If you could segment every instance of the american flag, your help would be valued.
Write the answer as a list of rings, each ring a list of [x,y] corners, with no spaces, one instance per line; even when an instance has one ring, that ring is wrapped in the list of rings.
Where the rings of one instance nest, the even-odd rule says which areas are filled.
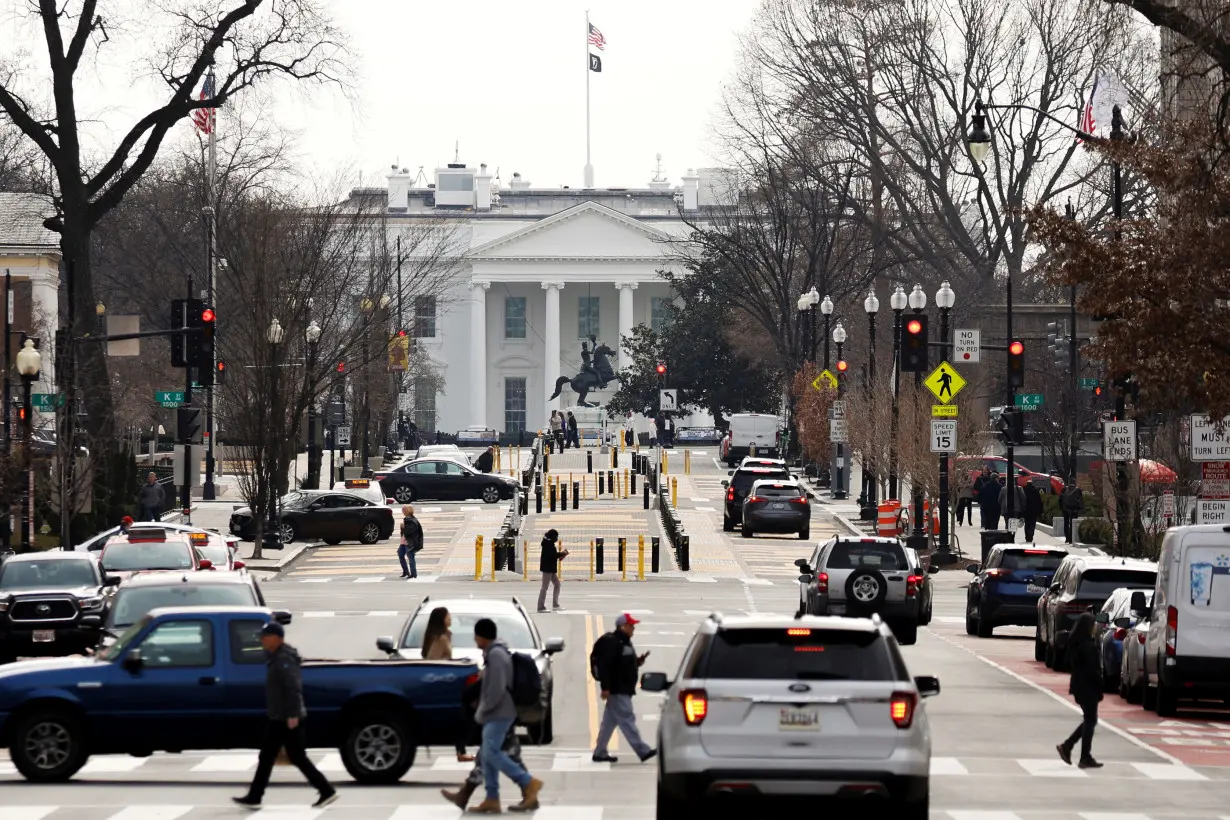
[[[604,50],[605,44],[605,39],[602,33],[592,24],[588,24],[588,37],[587,42],[600,50]]]
[[[1080,130],[1086,134],[1092,135],[1096,126],[1093,110],[1093,102],[1098,90],[1098,78],[1095,78],[1093,86],[1085,107],[1084,112],[1080,126]],[[1077,142],[1084,142],[1078,138]]]
[[[204,134],[209,134],[213,131],[215,118],[215,108],[198,108],[193,111],[192,116],[197,129]],[[215,93],[215,82],[212,70],[206,77],[200,92],[199,100],[211,99]]]

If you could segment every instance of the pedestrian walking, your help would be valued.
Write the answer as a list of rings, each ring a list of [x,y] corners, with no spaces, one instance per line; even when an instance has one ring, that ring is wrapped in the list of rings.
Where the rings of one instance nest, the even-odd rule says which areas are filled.
[[[623,431],[625,446],[632,447],[635,443],[635,433],[634,416],[632,412],[628,411],[624,422]]]
[[[1022,489],[1024,496],[1024,508],[1023,512],[1025,536],[1025,543],[1033,543],[1037,523],[1043,512],[1043,502],[1041,494],[1037,486],[1029,479]]]
[[[513,812],[526,812],[538,809],[538,796],[544,784],[511,758],[504,748],[506,736],[515,723],[517,712],[512,693],[514,682],[514,663],[506,643],[498,637],[497,626],[493,620],[484,618],[477,621],[474,626],[475,644],[482,650],[484,659],[479,702],[474,718],[482,728],[482,740],[479,755],[482,762],[482,775],[487,797],[470,812],[480,814],[497,814],[502,812],[499,796],[499,773],[504,773],[522,789],[522,801],[510,807]]]
[[[566,423],[568,443],[573,447],[578,449],[580,448],[579,431],[579,427],[578,422],[573,412],[569,411],[567,414]]]
[[[1024,492],[1020,485],[1015,482],[1008,486],[1005,476],[1001,476],[999,480],[1001,485],[1000,490],[999,502],[1000,512],[1004,517],[1006,529],[1014,533],[1018,527],[1018,520],[1024,517],[1025,499]],[[1011,508],[1009,504],[1009,492],[1013,493]]]
[[[412,505],[404,505],[402,510],[404,518],[401,527],[401,538],[397,555],[403,571],[400,578],[413,579],[417,578],[416,554],[423,549],[424,535],[421,524],[415,516]]]
[[[1104,765],[1093,758],[1091,752],[1092,739],[1098,720],[1098,704],[1103,699],[1101,661],[1093,634],[1096,616],[1087,612],[1081,614],[1069,635],[1067,650],[1067,660],[1071,671],[1069,693],[1082,709],[1083,721],[1067,739],[1056,747],[1060,757],[1066,763],[1071,765],[1071,754],[1078,740],[1082,743],[1078,765],[1081,769],[1100,768]]]
[[[632,700],[636,690],[640,669],[650,652],[637,656],[632,643],[632,636],[639,621],[626,612],[616,618],[614,631],[605,634],[596,641],[591,651],[591,673],[599,680],[602,698],[605,702],[604,712],[592,756],[594,762],[616,762],[617,758],[609,754],[608,744],[617,727],[640,759],[644,763],[658,753],[643,740],[637,728]]]
[[[246,796],[231,798],[235,804],[255,810],[259,808],[279,752],[284,748],[288,758],[318,792],[318,798],[312,808],[324,808],[337,800],[337,792],[324,775],[313,765],[306,752],[303,722],[307,715],[303,698],[300,656],[293,647],[285,643],[283,626],[275,622],[268,622],[260,629],[260,642],[267,655],[266,690],[266,707],[268,722],[264,740],[260,748],[257,768]]]
[[[143,521],[158,521],[160,513],[164,509],[166,502],[166,496],[164,488],[158,482],[157,473],[150,472],[147,477],[147,483],[141,487],[138,496],[139,517]]]
[[[1074,543],[1074,519],[1080,516],[1083,511],[1083,492],[1076,482],[1075,476],[1070,476],[1066,481],[1060,497],[1060,506],[1064,521],[1064,535],[1066,543]]]
[[[494,446],[489,446],[483,453],[478,456],[474,463],[474,467],[482,473],[491,473],[494,467]]]
[[[980,478],[980,484],[977,490],[982,522],[982,529],[988,531],[997,530],[1000,514],[1000,508],[999,499],[1001,488],[993,473],[987,468]]]
[[[964,525],[968,515],[968,523],[972,526],[974,523],[974,518],[973,505],[975,497],[975,488],[970,484],[965,484],[959,489],[957,501],[956,512],[955,512],[958,525]]]
[[[546,605],[546,597],[549,586],[553,587],[553,610],[562,610],[560,603],[560,593],[561,585],[559,569],[559,562],[570,553],[566,550],[558,550],[558,543],[559,533],[554,529],[550,529],[545,534],[541,543],[540,564],[540,570],[542,578],[537,610],[541,614],[547,612]]]
[[[430,613],[424,633],[421,655],[423,660],[434,661],[445,661],[453,659],[451,624],[451,615],[446,607],[435,607]],[[467,750],[465,744],[457,744],[456,749],[458,762],[472,762],[474,757],[467,754]]]
[[[565,420],[562,414],[557,410],[553,410],[549,421],[549,425],[556,452],[562,451],[566,445],[565,437],[566,433],[565,428]]]
[[[455,790],[442,789],[441,794],[452,804],[464,810],[474,792],[484,784],[482,755],[480,750],[468,775],[462,785]],[[521,746],[516,733],[515,721],[505,736],[501,749],[513,762],[524,768]],[[480,681],[468,686],[463,697],[468,724],[473,724],[473,715],[477,708],[481,689],[481,675]]]

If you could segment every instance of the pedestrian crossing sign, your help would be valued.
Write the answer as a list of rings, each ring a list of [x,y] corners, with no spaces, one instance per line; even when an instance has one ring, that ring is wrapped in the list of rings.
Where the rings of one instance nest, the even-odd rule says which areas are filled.
[[[829,370],[825,369],[813,380],[812,387],[818,391],[823,391],[826,387],[829,389],[836,389],[838,385],[837,377]]]
[[[930,375],[924,380],[924,384],[934,395],[941,404],[950,404],[967,383],[949,362],[945,361],[940,363]]]

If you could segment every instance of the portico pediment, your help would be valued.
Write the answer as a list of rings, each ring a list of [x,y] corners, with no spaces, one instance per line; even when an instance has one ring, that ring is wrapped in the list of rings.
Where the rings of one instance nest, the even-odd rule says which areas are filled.
[[[631,260],[660,259],[668,254],[671,236],[653,226],[593,202],[585,202],[473,249],[470,254],[472,261],[565,260]]]

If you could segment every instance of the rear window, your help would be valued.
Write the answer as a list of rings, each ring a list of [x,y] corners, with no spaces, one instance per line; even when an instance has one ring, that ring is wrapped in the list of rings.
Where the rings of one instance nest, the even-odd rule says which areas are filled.
[[[1004,551],[1000,566],[1005,569],[1016,570],[1056,570],[1067,555],[1062,552],[1033,552],[1022,550]]]
[[[1117,589],[1126,587],[1136,589],[1151,589],[1155,586],[1157,573],[1152,571],[1117,569],[1093,569],[1084,572],[1079,585],[1079,594],[1087,596],[1109,596]]]
[[[826,565],[826,569],[853,569],[860,566],[893,571],[909,569],[909,563],[901,547],[890,543],[878,542],[857,542],[840,541],[834,545]]]
[[[805,629],[794,630],[749,628],[721,631],[714,638],[710,647],[705,677],[712,679],[895,681],[895,666],[885,641],[875,632]]]
[[[109,614],[109,626],[123,628],[129,626],[154,609],[172,607],[259,606],[254,589],[247,584],[199,584],[181,583],[176,585],[120,588]]]
[[[774,479],[790,480],[790,475],[788,471],[765,471],[753,472],[740,470],[735,472],[731,483],[737,494],[746,494],[757,480]]]
[[[772,498],[796,498],[800,496],[801,492],[797,485],[784,484],[780,486],[770,485],[762,485],[756,489],[757,495],[761,497]]]

